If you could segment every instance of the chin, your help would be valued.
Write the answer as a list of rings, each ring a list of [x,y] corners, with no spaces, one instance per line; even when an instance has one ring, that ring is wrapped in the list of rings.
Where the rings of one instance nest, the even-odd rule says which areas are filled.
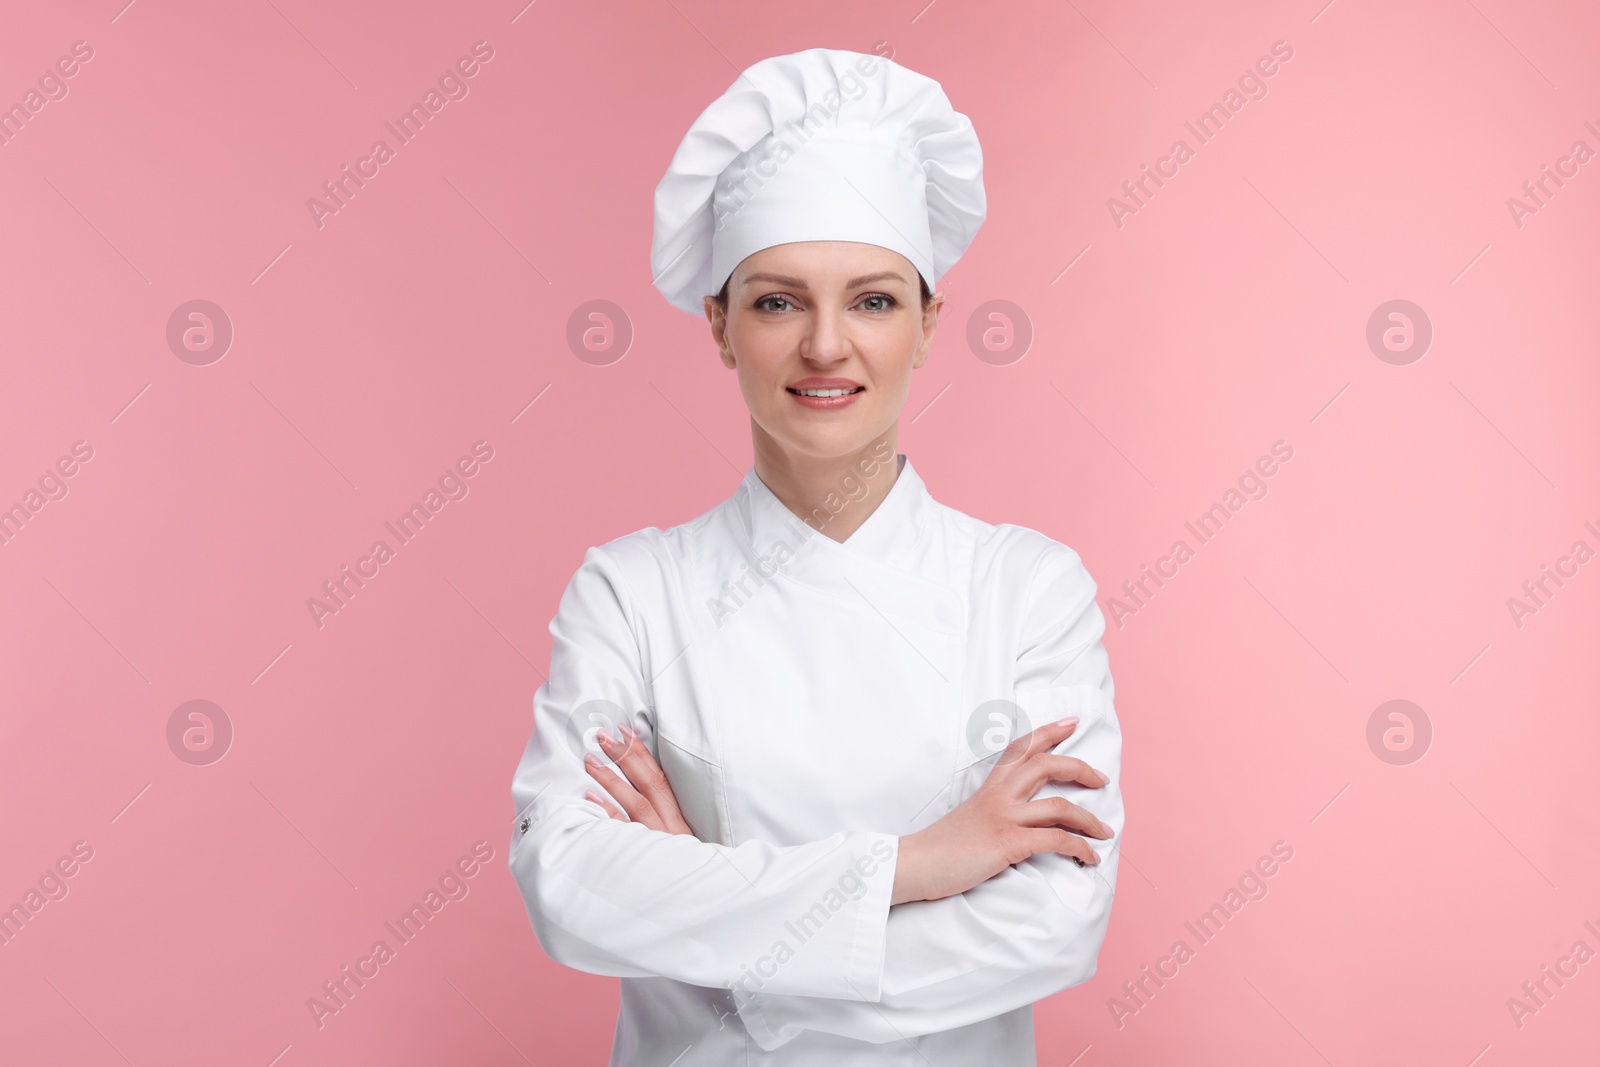
[[[826,434],[806,433],[792,435],[784,442],[786,449],[794,453],[822,459],[834,459],[853,455],[868,447],[879,434],[863,427],[849,429],[839,428]]]

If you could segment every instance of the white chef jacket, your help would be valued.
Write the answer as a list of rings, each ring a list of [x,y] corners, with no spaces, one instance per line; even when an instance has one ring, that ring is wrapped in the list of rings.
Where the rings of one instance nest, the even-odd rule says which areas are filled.
[[[540,944],[553,960],[590,973],[621,976],[621,1004],[610,1067],[885,1067],[1035,1067],[1032,1002],[1092,977],[1112,906],[1124,816],[1119,784],[1121,741],[1095,585],[1075,551],[1027,527],[987,524],[936,502],[905,455],[887,497],[842,544],[797,519],[750,468],[731,498],[683,526],[643,529],[587,551],[553,618],[551,675],[534,696],[534,730],[514,776],[510,865]],[[1082,721],[1057,751],[1079,757],[1111,778],[1103,788],[1048,782],[1037,796],[1065,795],[1114,828],[1112,840],[1086,839],[1103,863],[1081,868],[1065,855],[1035,855],[958,896],[889,906],[899,838],[931,824],[979,788],[1009,737],[1073,713]],[[601,726],[616,734],[619,719],[636,730],[666,773],[693,837],[611,819],[583,793],[596,785],[579,760]],[[1026,722],[1008,732],[1006,708],[1021,707]]]

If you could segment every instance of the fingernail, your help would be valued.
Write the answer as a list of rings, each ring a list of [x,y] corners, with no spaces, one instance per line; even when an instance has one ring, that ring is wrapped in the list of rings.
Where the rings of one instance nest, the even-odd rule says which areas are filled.
[[[1070,716],[1057,721],[1055,725],[1071,725],[1079,722],[1080,718],[1076,716]]]
[[[587,790],[584,795],[586,799],[591,801],[598,805],[603,806],[600,796],[594,790]]]
[[[1095,773],[1099,777],[1101,786],[1109,783],[1109,778],[1104,773],[1097,770]]]
[[[591,765],[598,767],[604,766],[604,761],[597,753],[589,752],[584,755],[585,762]]]
[[[625,739],[632,741],[637,739],[638,735],[634,729],[626,723],[623,723],[618,726],[619,731]]]
[[[601,729],[596,732],[597,739],[604,745],[614,745],[616,742],[612,735],[604,729]]]
[[[1113,837],[1113,830],[1106,824],[1099,822],[1103,837],[1108,838]]]

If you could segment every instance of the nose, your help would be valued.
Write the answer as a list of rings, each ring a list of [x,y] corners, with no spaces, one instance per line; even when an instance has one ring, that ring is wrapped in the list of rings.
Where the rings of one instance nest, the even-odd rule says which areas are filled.
[[[842,311],[833,306],[821,305],[808,318],[809,328],[800,343],[800,354],[807,362],[820,366],[829,366],[848,360],[852,351],[852,343],[849,336]]]

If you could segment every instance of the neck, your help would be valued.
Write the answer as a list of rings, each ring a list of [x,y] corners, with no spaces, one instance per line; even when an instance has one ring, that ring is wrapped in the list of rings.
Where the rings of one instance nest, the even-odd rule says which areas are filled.
[[[752,421],[755,472],[765,485],[792,513],[836,542],[843,542],[865,522],[885,498],[898,477],[899,464],[895,454],[898,423],[860,449],[833,458],[789,453]]]

